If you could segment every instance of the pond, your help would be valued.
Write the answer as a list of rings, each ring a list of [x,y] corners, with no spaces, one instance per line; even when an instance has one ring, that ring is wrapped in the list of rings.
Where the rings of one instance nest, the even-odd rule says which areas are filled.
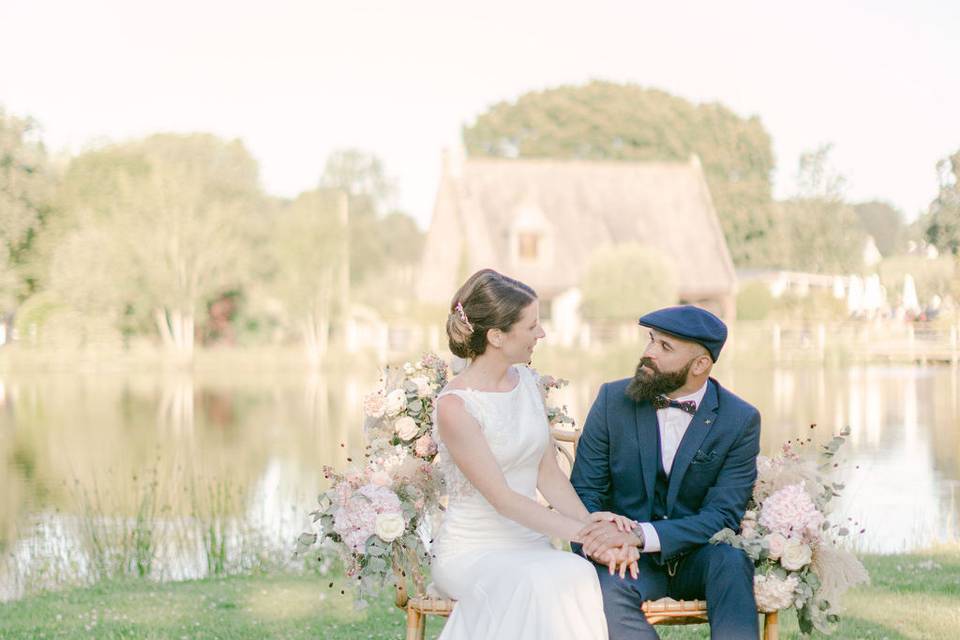
[[[176,579],[249,568],[265,562],[288,563],[294,537],[305,528],[326,464],[341,467],[362,457],[361,400],[377,381],[377,367],[333,364],[320,371],[236,369],[159,373],[8,373],[0,376],[0,590],[0,599],[8,599],[39,587],[87,580],[117,572]],[[847,425],[853,430],[843,452],[845,491],[836,516],[857,523],[854,546],[861,551],[892,553],[924,548],[960,538],[960,418],[958,370],[952,367],[775,365],[721,362],[714,373],[720,382],[758,407],[763,415],[762,450],[770,456],[787,440],[812,438],[816,446]],[[540,370],[572,380],[558,395],[578,422],[582,422],[601,382],[631,375],[635,356],[628,352],[612,359],[546,352],[534,361]],[[127,541],[122,549],[110,549],[112,539]]]

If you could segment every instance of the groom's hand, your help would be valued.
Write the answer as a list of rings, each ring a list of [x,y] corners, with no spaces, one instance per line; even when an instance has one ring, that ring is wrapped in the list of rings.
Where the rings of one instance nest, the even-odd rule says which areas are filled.
[[[621,578],[625,578],[627,572],[629,572],[633,579],[637,579],[639,574],[639,568],[638,564],[640,553],[636,547],[625,545],[624,546],[606,551],[601,558],[592,557],[593,561],[607,565],[611,576],[618,572]]]

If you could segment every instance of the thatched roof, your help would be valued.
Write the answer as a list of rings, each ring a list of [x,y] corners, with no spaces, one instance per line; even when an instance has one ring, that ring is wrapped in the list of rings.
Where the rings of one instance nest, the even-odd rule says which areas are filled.
[[[426,245],[419,288],[422,299],[447,303],[464,276],[482,267],[491,267],[529,283],[546,299],[579,283],[591,253],[602,246],[625,242],[651,244],[673,258],[681,299],[694,300],[732,296],[736,280],[733,266],[698,159],[688,162],[655,162],[647,163],[492,159],[471,159],[445,165]],[[543,228],[548,240],[545,256],[534,265],[518,259],[510,240],[518,228]]]

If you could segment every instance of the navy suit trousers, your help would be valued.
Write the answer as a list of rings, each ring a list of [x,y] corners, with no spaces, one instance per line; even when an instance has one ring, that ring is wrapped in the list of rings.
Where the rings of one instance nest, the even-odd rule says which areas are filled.
[[[606,566],[596,565],[603,596],[604,610],[611,640],[645,640],[658,638],[654,628],[647,622],[640,608],[643,601],[669,597],[679,600],[706,599],[712,639],[723,640],[757,640],[759,627],[753,590],[754,566],[744,552],[724,544],[717,545],[707,544],[682,557],[677,564],[675,575],[670,576],[666,566],[656,565],[647,554],[640,557],[639,576],[635,581],[629,574],[623,580],[617,575],[610,576]]]

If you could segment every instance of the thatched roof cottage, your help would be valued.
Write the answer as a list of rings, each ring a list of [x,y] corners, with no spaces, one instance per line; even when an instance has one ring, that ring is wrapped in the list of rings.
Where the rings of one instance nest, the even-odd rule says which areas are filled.
[[[466,275],[487,266],[532,284],[546,304],[578,286],[592,252],[605,245],[626,242],[653,244],[672,258],[678,282],[679,302],[697,304],[730,319],[734,316],[735,272],[700,164],[694,156],[689,162],[613,162],[498,159],[491,158],[452,160],[449,155],[445,162],[418,280],[418,295],[422,301],[445,304]]]

